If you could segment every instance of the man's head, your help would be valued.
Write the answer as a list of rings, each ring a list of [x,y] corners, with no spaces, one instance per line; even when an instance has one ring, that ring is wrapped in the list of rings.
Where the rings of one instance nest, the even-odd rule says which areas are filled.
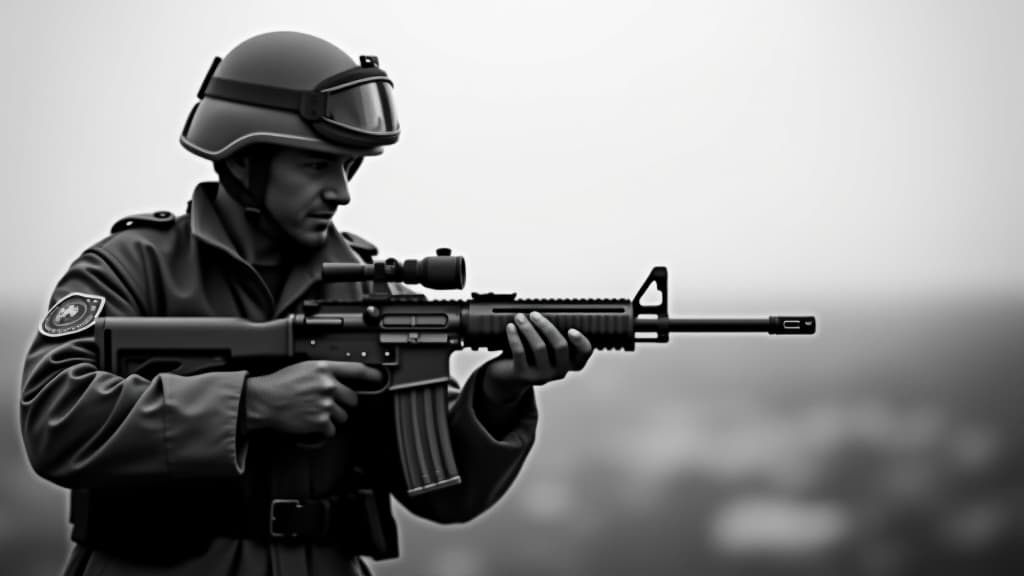
[[[309,246],[315,235],[311,230],[322,224],[308,214],[323,214],[348,201],[347,178],[351,178],[365,157],[382,153],[383,148],[398,141],[399,129],[392,93],[392,83],[373,56],[361,56],[357,62],[334,45],[316,37],[296,32],[273,32],[252,37],[235,47],[223,59],[215,58],[200,89],[200,100],[187,119],[180,141],[187,150],[213,162],[228,192],[245,204],[250,213],[263,213],[301,244]],[[289,150],[285,153],[263,154],[264,150]],[[313,165],[320,166],[321,174],[315,175]]]
[[[351,164],[351,159],[345,156],[301,149],[276,147],[263,149],[261,153],[253,155],[242,153],[234,155],[223,163],[230,176],[250,194],[262,194],[261,200],[263,216],[271,220],[278,233],[283,234],[296,245],[305,248],[316,248],[326,241],[331,221],[338,206],[347,204],[350,200],[346,167]],[[253,182],[253,176],[263,173],[263,183]],[[263,162],[265,166],[250,166],[254,162]]]

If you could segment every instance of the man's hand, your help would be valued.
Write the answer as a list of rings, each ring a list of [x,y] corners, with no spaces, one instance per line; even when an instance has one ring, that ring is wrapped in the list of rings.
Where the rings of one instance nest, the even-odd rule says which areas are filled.
[[[248,378],[246,386],[246,425],[248,429],[268,428],[294,435],[328,438],[334,436],[336,428],[348,420],[347,410],[355,407],[358,402],[357,393],[343,383],[347,381],[383,382],[384,375],[381,371],[361,363],[317,360],[297,363],[268,375]]]
[[[529,315],[517,314],[514,322],[506,325],[506,332],[512,357],[502,357],[490,363],[487,369],[487,381],[492,385],[486,391],[491,398],[504,403],[514,402],[529,388],[562,379],[570,372],[582,370],[593,353],[593,348],[589,340],[581,333],[573,328],[568,331],[568,341],[550,321],[537,311]]]

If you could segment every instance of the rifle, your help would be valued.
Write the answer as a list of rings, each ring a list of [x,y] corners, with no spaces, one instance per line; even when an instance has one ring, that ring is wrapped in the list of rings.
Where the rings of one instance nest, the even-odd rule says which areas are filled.
[[[394,294],[387,283],[418,284],[431,289],[463,289],[466,275],[464,259],[443,248],[433,256],[399,262],[393,258],[366,264],[323,263],[319,282],[370,282],[373,288],[360,301],[306,300],[300,313],[262,323],[227,317],[110,317],[97,320],[95,330],[101,369],[122,375],[137,374],[150,378],[165,371],[184,375],[233,366],[248,367],[320,359],[363,362],[381,368],[387,376],[383,384],[353,388],[360,395],[392,394],[395,431],[408,495],[417,495],[461,483],[448,432],[447,395],[450,353],[465,348],[509,352],[505,328],[517,313],[541,312],[563,333],[575,327],[598,349],[633,351],[637,342],[668,342],[670,332],[758,332],[772,334],[815,334],[816,322],[814,316],[771,316],[764,318],[669,318],[667,307],[667,268],[655,266],[633,299],[517,299],[515,293],[473,293],[470,300],[428,300],[424,294]],[[641,305],[641,300],[652,286],[661,294],[659,304]]]

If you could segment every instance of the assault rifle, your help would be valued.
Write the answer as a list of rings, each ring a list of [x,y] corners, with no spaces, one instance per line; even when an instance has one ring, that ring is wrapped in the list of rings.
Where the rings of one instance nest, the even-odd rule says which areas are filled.
[[[392,395],[396,437],[408,493],[414,496],[461,482],[450,444],[447,407],[450,353],[463,348],[508,351],[505,327],[517,313],[542,312],[563,334],[573,327],[582,332],[597,349],[633,350],[638,342],[667,342],[671,332],[758,332],[772,334],[815,334],[816,324],[814,316],[772,316],[761,318],[669,318],[667,307],[667,270],[655,266],[633,299],[517,299],[515,293],[473,293],[470,300],[429,300],[422,294],[394,294],[387,283],[418,284],[431,289],[462,289],[465,284],[465,259],[438,248],[437,255],[401,263],[393,258],[366,264],[323,263],[320,282],[368,282],[373,288],[359,301],[307,300],[301,313],[266,322],[253,322],[231,317],[110,317],[97,320],[95,330],[101,369],[122,375],[137,374],[150,378],[165,372],[187,375],[232,366],[242,368],[265,364],[270,359],[279,366],[310,359],[356,361],[380,367],[387,376],[383,384],[354,389],[361,395]],[[660,302],[647,306],[640,301],[652,286],[660,293]]]

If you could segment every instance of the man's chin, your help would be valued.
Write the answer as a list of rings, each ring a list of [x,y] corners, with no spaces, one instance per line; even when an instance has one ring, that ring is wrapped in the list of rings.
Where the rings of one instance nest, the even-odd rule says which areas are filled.
[[[296,234],[290,234],[289,237],[295,249],[311,251],[319,249],[326,244],[328,237],[328,230],[307,231]]]

